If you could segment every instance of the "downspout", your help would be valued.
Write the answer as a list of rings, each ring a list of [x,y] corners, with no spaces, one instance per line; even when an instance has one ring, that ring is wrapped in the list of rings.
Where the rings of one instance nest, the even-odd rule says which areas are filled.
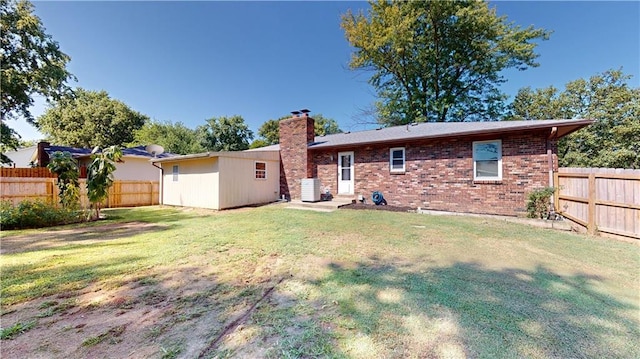
[[[554,174],[553,157],[553,153],[551,144],[551,140],[557,138],[557,132],[558,128],[554,126],[551,130],[546,142],[548,163],[548,173],[549,187],[554,187]],[[551,213],[555,213],[556,209],[554,205],[555,201],[554,200],[554,194],[550,198],[550,205]]]
[[[160,194],[159,203],[161,205],[163,205],[163,191],[164,171],[162,167],[163,166],[157,167],[155,162],[152,162],[152,165],[155,167],[160,169],[161,170],[161,174],[159,186],[159,196]]]

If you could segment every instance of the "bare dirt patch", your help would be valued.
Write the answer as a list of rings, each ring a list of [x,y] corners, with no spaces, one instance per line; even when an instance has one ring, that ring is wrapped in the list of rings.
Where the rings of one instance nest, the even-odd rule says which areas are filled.
[[[72,244],[92,244],[104,241],[131,236],[145,232],[164,230],[168,226],[141,222],[129,222],[127,223],[118,223],[84,227],[69,229],[53,230],[29,235],[19,235],[3,234],[0,249],[0,254],[6,254],[47,249]]]

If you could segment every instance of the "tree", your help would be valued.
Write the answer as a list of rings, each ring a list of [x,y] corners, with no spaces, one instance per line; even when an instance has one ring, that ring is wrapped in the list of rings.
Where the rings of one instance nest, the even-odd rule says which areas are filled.
[[[570,118],[587,118],[596,119],[595,123],[561,139],[559,143],[559,162],[561,166],[578,167],[603,167],[640,168],[640,94],[640,88],[629,86],[630,75],[626,75],[620,70],[609,70],[601,74],[596,74],[587,80],[579,79],[566,84],[564,91],[560,92],[552,87],[534,90],[528,88],[520,89],[512,104],[510,119],[547,119]]]
[[[96,219],[100,219],[100,208],[101,204],[108,196],[108,190],[114,182],[113,172],[116,170],[116,162],[121,160],[122,156],[122,150],[117,146],[111,146],[101,151],[99,147],[95,147],[92,152],[91,158],[91,162],[87,167],[87,195],[94,208],[96,209]]]
[[[341,25],[349,42],[355,49],[350,62],[351,69],[372,70],[373,74],[369,81],[376,89],[379,99],[376,103],[378,121],[384,125],[396,125],[414,122],[488,120],[496,120],[503,114],[506,97],[498,90],[498,85],[506,80],[499,74],[505,69],[514,68],[521,70],[537,66],[534,39],[548,39],[550,33],[543,29],[536,29],[531,26],[525,29],[508,22],[505,16],[497,16],[495,9],[490,9],[487,3],[473,0],[453,1],[370,1],[371,8],[366,15],[362,12],[355,14],[350,11],[343,15]]]
[[[72,158],[71,154],[68,152],[55,151],[52,155],[49,163],[46,167],[53,173],[57,174],[57,184],[59,191],[60,202],[64,208],[74,210],[78,208],[80,203],[79,201],[80,197],[79,184],[79,169],[76,160]]]
[[[13,161],[3,153],[10,151],[15,150],[19,147],[20,141],[20,136],[10,127],[3,121],[0,124],[0,164],[11,164]]]
[[[79,88],[74,91],[76,97],[60,99],[41,116],[37,120],[37,124],[41,131],[49,136],[52,142],[62,145],[87,148],[100,147],[106,147],[114,145],[119,146],[134,141],[134,132],[142,127],[150,118],[131,109],[123,103],[110,97],[105,91],[96,92]]]
[[[207,120],[207,124],[196,129],[203,134],[202,141],[202,146],[209,151],[239,151],[248,149],[250,141],[253,139],[253,133],[248,127],[241,116],[226,117],[212,118]]]
[[[265,146],[279,143],[279,121],[291,118],[291,116],[287,115],[275,120],[271,119],[262,124],[258,131],[261,142],[266,143]],[[343,132],[335,120],[323,117],[323,114],[316,114],[311,116],[315,121],[314,130],[316,136],[321,136]]]
[[[66,85],[66,81],[75,79],[71,73],[66,70],[66,65],[70,60],[69,56],[61,51],[57,42],[53,40],[51,36],[46,33],[40,18],[33,14],[33,5],[27,1],[0,0],[0,18],[1,34],[0,41],[2,48],[0,52],[0,96],[1,100],[0,115],[0,124],[2,136],[2,152],[17,149],[17,143],[19,136],[5,121],[21,117],[32,123],[33,117],[29,109],[34,102],[33,96],[38,94],[48,99],[57,100],[69,94],[70,88]],[[0,160],[4,163],[11,163],[6,156],[1,155]]]
[[[175,123],[150,121],[134,133],[134,141],[129,145],[140,145],[157,144],[163,146],[166,152],[177,154],[188,154],[204,152],[205,150],[201,143],[200,133],[194,129],[190,129],[180,122]]]

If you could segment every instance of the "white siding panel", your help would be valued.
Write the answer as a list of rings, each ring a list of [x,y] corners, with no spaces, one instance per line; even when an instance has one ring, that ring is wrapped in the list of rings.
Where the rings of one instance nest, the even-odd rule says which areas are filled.
[[[196,160],[173,162],[161,162],[164,172],[162,184],[163,188],[162,199],[163,204],[170,205],[192,207],[215,209],[220,209],[218,198],[218,162],[217,158],[205,158]],[[174,165],[178,165],[179,171],[178,180],[174,182],[172,169]]]
[[[219,157],[220,169],[220,209],[256,204],[272,202],[279,198],[280,165],[279,161],[265,156],[258,156],[256,153],[255,158]],[[256,179],[254,165],[256,160],[266,163],[267,174],[265,179]]]
[[[128,180],[151,181],[158,181],[161,174],[160,170],[151,163],[149,158],[127,157],[123,157],[122,162],[116,163],[116,169],[114,172],[114,178],[117,180]]]

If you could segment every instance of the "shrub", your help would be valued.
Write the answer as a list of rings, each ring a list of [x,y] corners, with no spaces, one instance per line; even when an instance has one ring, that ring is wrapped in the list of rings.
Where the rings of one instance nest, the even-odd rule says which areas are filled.
[[[80,222],[84,219],[84,215],[82,211],[60,208],[50,203],[40,200],[32,201],[26,200],[21,202],[14,207],[11,202],[6,201],[0,202],[0,226],[3,230],[14,229],[37,228]]]
[[[550,208],[550,197],[555,193],[555,187],[545,187],[533,191],[528,195],[527,208],[528,218],[544,218],[548,217],[549,212]]]
[[[80,203],[79,180],[78,182],[79,172],[77,162],[68,151],[63,152],[57,151],[51,155],[50,162],[47,167],[51,172],[56,173],[58,177],[57,184],[59,191],[60,202],[64,208],[72,209],[78,209]]]

